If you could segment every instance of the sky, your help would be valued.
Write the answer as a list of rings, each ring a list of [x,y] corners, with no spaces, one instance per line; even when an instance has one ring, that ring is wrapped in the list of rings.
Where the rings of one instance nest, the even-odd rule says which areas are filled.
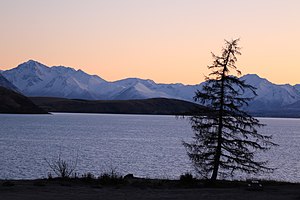
[[[108,81],[112,81],[130,77],[136,77],[153,80],[158,83],[176,83],[195,84],[203,81],[205,76],[209,73],[207,66],[212,63],[211,52],[219,54],[225,39],[229,40],[238,38],[242,39],[239,44],[242,48],[242,55],[238,57],[237,65],[243,74],[255,73],[277,84],[295,84],[300,82],[300,0],[253,0],[249,1],[231,0],[85,0],[0,0],[0,69],[4,70],[16,67],[19,64],[31,59],[36,60],[49,66],[60,65],[81,69],[90,74],[96,74]]]

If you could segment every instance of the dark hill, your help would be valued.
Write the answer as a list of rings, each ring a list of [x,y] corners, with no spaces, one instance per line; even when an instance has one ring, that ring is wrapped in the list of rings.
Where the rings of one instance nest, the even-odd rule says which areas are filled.
[[[49,112],[61,112],[84,113],[102,113],[125,114],[164,114],[168,115],[181,114],[186,114],[190,112],[197,107],[202,108],[198,105],[190,102],[179,100],[174,99],[158,98],[139,100],[98,100],[92,101],[88,100],[66,99],[62,98],[42,97],[30,97],[31,100],[37,105]]]
[[[26,97],[18,93],[8,89],[1,86],[0,87],[0,113],[23,114],[46,114],[47,112],[37,106],[30,100]]]
[[[17,87],[10,82],[0,73],[0,86],[14,91],[20,93]]]

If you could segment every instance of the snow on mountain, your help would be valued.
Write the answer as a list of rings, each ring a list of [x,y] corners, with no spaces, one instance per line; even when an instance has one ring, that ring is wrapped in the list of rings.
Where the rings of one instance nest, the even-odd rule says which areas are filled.
[[[113,97],[113,99],[132,99],[132,98],[136,99],[151,98],[157,97],[172,98],[193,101],[193,98],[197,89],[200,89],[200,85],[184,85],[179,83],[175,84],[158,84],[151,80],[147,79],[147,80],[135,78],[129,78],[113,82],[112,83],[120,86],[124,88],[121,92]]]
[[[262,78],[255,74],[249,74],[242,77],[241,78],[243,81],[244,79],[246,83],[251,85],[257,88],[256,91],[257,95],[254,100],[250,103],[250,108],[253,109],[268,110],[295,103],[296,102],[300,100],[300,92],[295,87],[288,84],[282,85],[273,84],[266,79]],[[250,93],[249,92],[245,94],[245,96],[250,97]]]
[[[300,92],[300,84],[296,84],[294,87]]]
[[[290,110],[297,111],[298,112],[298,116],[299,116],[300,108],[300,101],[298,101],[292,104],[290,104],[284,107],[286,111],[287,109]]]
[[[100,98],[101,95],[97,92],[99,90],[99,86],[106,81],[97,76],[92,76],[80,70],[76,70],[72,68],[60,66],[49,67],[33,60],[29,60],[29,61],[22,64],[15,68],[10,70],[4,71],[2,73],[6,78],[20,89],[22,93],[28,96],[46,96],[61,97],[72,98],[95,99]]]
[[[139,82],[135,83],[137,84],[131,85],[123,90],[118,94],[113,97],[115,99],[125,100],[132,99],[143,99],[159,97],[168,98],[175,98],[166,94],[166,93],[155,90],[152,89]]]
[[[5,78],[1,73],[0,71],[0,86],[1,86],[14,91],[17,92],[19,92],[19,89]]]
[[[89,99],[139,99],[161,97],[179,99],[193,101],[193,97],[195,94],[196,89],[199,89],[199,85],[167,84],[158,84],[151,80],[147,80],[136,78],[130,78],[112,82],[107,82],[99,77],[94,75],[87,74],[81,70],[77,70],[68,67],[58,66],[49,67],[33,60],[28,60],[30,61],[21,64],[14,69],[3,71],[3,75],[20,89],[26,96],[46,96],[72,98]]]
[[[157,89],[166,93],[178,99],[186,100],[194,102],[192,101],[195,101],[193,99],[197,90],[201,90],[203,82],[202,84],[192,85],[185,85],[178,83],[176,84],[159,84],[157,85]]]
[[[143,80],[145,79],[133,78],[128,78],[124,79],[113,82],[112,83],[119,85],[120,85],[126,88],[129,87],[130,87],[138,83],[140,83],[144,85],[149,88],[150,88],[157,84],[153,81],[149,79]]]
[[[11,70],[2,71],[3,76],[16,86],[24,94],[28,96],[46,96],[85,99],[90,99],[94,100],[99,99],[111,100],[130,99],[140,99],[160,97],[179,99],[192,101],[196,90],[201,90],[203,83],[197,85],[171,84],[158,84],[153,81],[148,79],[130,78],[112,82],[108,82],[95,75],[90,75],[80,70],[76,70],[69,67],[57,66],[49,67],[33,60],[30,60]],[[296,103],[300,100],[300,84],[293,86],[288,84],[282,85],[273,84],[266,79],[260,77],[254,74],[249,74],[241,77],[241,79],[254,86],[258,95],[250,104],[249,110],[270,110]],[[245,92],[245,97],[254,96],[249,92]]]

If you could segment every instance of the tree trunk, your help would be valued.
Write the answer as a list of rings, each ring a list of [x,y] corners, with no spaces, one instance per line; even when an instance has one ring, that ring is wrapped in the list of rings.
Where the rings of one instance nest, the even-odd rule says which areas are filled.
[[[217,145],[216,152],[214,160],[214,165],[213,172],[211,178],[211,180],[215,181],[217,178],[220,162],[221,153],[222,135],[223,123],[222,119],[223,115],[223,99],[222,97],[221,104],[221,108],[219,112],[219,119],[218,130],[218,134]]]
[[[216,152],[214,160],[214,164],[213,171],[211,178],[212,181],[214,181],[217,179],[220,162],[222,146],[222,140],[223,122],[223,118],[224,112],[223,114],[224,100],[224,95],[225,91],[224,86],[224,81],[226,68],[228,63],[229,55],[228,55],[226,59],[225,63],[221,80],[221,89],[220,104],[218,120],[218,135]]]

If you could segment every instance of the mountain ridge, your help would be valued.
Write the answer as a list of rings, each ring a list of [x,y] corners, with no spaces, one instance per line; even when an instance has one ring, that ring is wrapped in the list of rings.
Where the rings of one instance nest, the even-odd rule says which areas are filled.
[[[157,83],[150,79],[128,78],[120,80],[109,82],[96,75],[90,75],[81,70],[76,70],[70,67],[58,66],[49,67],[43,64],[33,60],[29,60],[12,69],[2,71],[1,74],[27,96],[52,97],[58,97],[72,99],[103,100],[121,100],[138,99],[163,98],[178,99],[193,102],[193,98],[196,90],[201,90],[203,83],[192,85],[187,85],[179,83],[169,84]],[[257,74],[248,74],[241,77],[241,79],[257,88],[257,92],[258,96],[251,101],[247,109],[250,111],[270,111],[276,109],[284,109],[300,100],[300,84],[293,85],[287,84],[275,84],[264,78],[259,77]],[[252,94],[246,92],[244,96],[248,97]]]

